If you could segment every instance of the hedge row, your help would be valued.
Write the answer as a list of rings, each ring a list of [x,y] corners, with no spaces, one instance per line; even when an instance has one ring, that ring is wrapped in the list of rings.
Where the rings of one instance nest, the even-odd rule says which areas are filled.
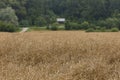
[[[15,26],[9,23],[1,22],[0,20],[0,31],[5,32],[14,32],[18,30],[19,29]]]

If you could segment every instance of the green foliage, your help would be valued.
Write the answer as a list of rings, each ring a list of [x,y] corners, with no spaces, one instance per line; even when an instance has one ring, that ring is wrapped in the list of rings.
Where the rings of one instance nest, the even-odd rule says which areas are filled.
[[[109,29],[113,27],[117,27],[119,24],[119,20],[116,18],[109,18],[105,20],[107,28]]]
[[[63,24],[59,24],[58,29],[59,30],[65,30],[65,25]]]
[[[95,28],[96,30],[100,30],[102,28],[100,26],[96,26]]]
[[[95,28],[97,28],[96,24],[91,24],[93,23],[89,24],[89,28],[97,29]]]
[[[83,21],[85,22],[81,23],[81,28],[84,29],[88,29],[90,25],[87,21]]]
[[[85,31],[88,32],[93,32],[96,31],[92,28],[89,28]]]
[[[65,30],[77,30],[81,29],[81,25],[77,23],[73,22],[68,22],[68,20],[65,24]]]
[[[120,30],[117,28],[113,28],[112,27],[111,32],[118,32]]]
[[[18,30],[18,28],[14,26],[15,25],[8,23],[10,24],[3,22],[0,21],[0,31],[7,32],[14,32]]]
[[[20,22],[20,26],[23,27],[28,27],[30,25],[28,20],[23,20],[21,21]]]
[[[65,30],[71,30],[70,22],[68,21],[66,21],[65,26]]]
[[[70,26],[72,30],[79,30],[80,28],[80,24],[72,22],[71,21]]]
[[[36,31],[47,30],[46,27],[41,27],[31,26],[33,27],[29,27],[28,31]]]
[[[51,26],[51,30],[55,31],[59,29],[58,28],[57,26]]]
[[[102,32],[106,32],[106,28],[104,27],[103,27],[99,30]]]
[[[14,10],[10,7],[6,7],[8,8],[2,9],[0,11],[0,20],[6,22],[6,23],[10,23],[16,26],[18,26],[18,19],[16,15]]]
[[[106,21],[105,20],[101,20],[97,22],[97,26],[98,25],[102,27],[107,28],[106,25],[107,27]]]
[[[58,30],[58,29],[59,24],[58,23],[54,23],[51,27],[50,29],[54,31]]]
[[[82,0],[44,0],[6,0],[1,0],[0,3],[0,20],[8,23],[12,23],[14,25],[18,25],[18,21],[19,21],[20,25],[25,26],[47,26],[47,29],[49,29],[50,24],[52,24],[56,22],[56,18],[59,17],[67,18],[65,19],[68,20],[65,24],[65,30],[76,30],[81,29],[86,30],[90,28],[92,28],[96,30],[100,30],[96,28],[98,27],[96,26],[100,26],[100,28],[105,27],[106,29],[110,29],[114,27],[118,27],[120,31],[120,0]],[[17,18],[18,16],[18,19]]]
[[[118,32],[120,30],[117,28],[106,29],[105,27],[101,27],[103,28],[97,29],[90,28],[85,31],[87,32]]]
[[[44,18],[40,16],[37,18],[36,17],[35,24],[37,26],[45,26],[47,23],[45,19],[46,18]]]
[[[0,8],[5,8],[6,6],[4,2],[0,1]]]
[[[34,19],[39,16],[42,15],[56,16],[60,16],[64,17],[73,21],[78,21],[78,19],[92,20],[98,20],[102,18],[103,19],[107,17],[110,17],[113,13],[115,10],[115,9],[119,10],[120,4],[119,6],[120,2],[119,0],[89,0],[89,3],[88,0],[65,0],[67,1],[63,0],[24,0],[23,2],[26,4],[21,4],[20,1],[17,1],[17,3],[21,6],[22,5],[28,6],[26,8],[26,9],[28,13],[29,17],[33,18]],[[21,7],[20,7],[20,11],[21,11]]]
[[[104,28],[109,29],[116,27],[120,29],[120,19],[119,18],[111,17],[112,18],[108,18],[104,20],[98,21],[98,23],[97,24],[102,27],[106,27]]]

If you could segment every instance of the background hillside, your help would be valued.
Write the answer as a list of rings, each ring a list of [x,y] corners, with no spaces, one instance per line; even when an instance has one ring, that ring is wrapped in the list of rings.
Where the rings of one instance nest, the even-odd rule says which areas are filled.
[[[19,24],[23,26],[29,26],[33,25],[40,26],[44,26],[48,23],[54,23],[57,17],[63,17],[67,19],[69,21],[73,22],[80,23],[80,24],[86,21],[93,24],[91,25],[94,26],[101,26],[106,28],[117,27],[120,29],[120,20],[119,22],[120,14],[120,0],[73,0],[75,1],[71,0],[1,0],[0,3],[0,9],[5,9],[6,7],[10,7],[15,10],[15,14],[17,15]],[[1,21],[1,17],[0,19]]]

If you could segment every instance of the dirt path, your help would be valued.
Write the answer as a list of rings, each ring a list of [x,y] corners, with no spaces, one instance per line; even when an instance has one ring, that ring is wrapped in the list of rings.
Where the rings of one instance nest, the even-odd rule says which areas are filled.
[[[21,32],[19,33],[23,33],[25,32],[30,28],[22,28]]]

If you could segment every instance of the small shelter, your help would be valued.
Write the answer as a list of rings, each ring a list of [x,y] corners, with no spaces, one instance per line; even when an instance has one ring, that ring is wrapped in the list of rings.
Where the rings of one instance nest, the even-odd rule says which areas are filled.
[[[57,22],[60,23],[64,23],[66,21],[65,18],[57,18]]]

